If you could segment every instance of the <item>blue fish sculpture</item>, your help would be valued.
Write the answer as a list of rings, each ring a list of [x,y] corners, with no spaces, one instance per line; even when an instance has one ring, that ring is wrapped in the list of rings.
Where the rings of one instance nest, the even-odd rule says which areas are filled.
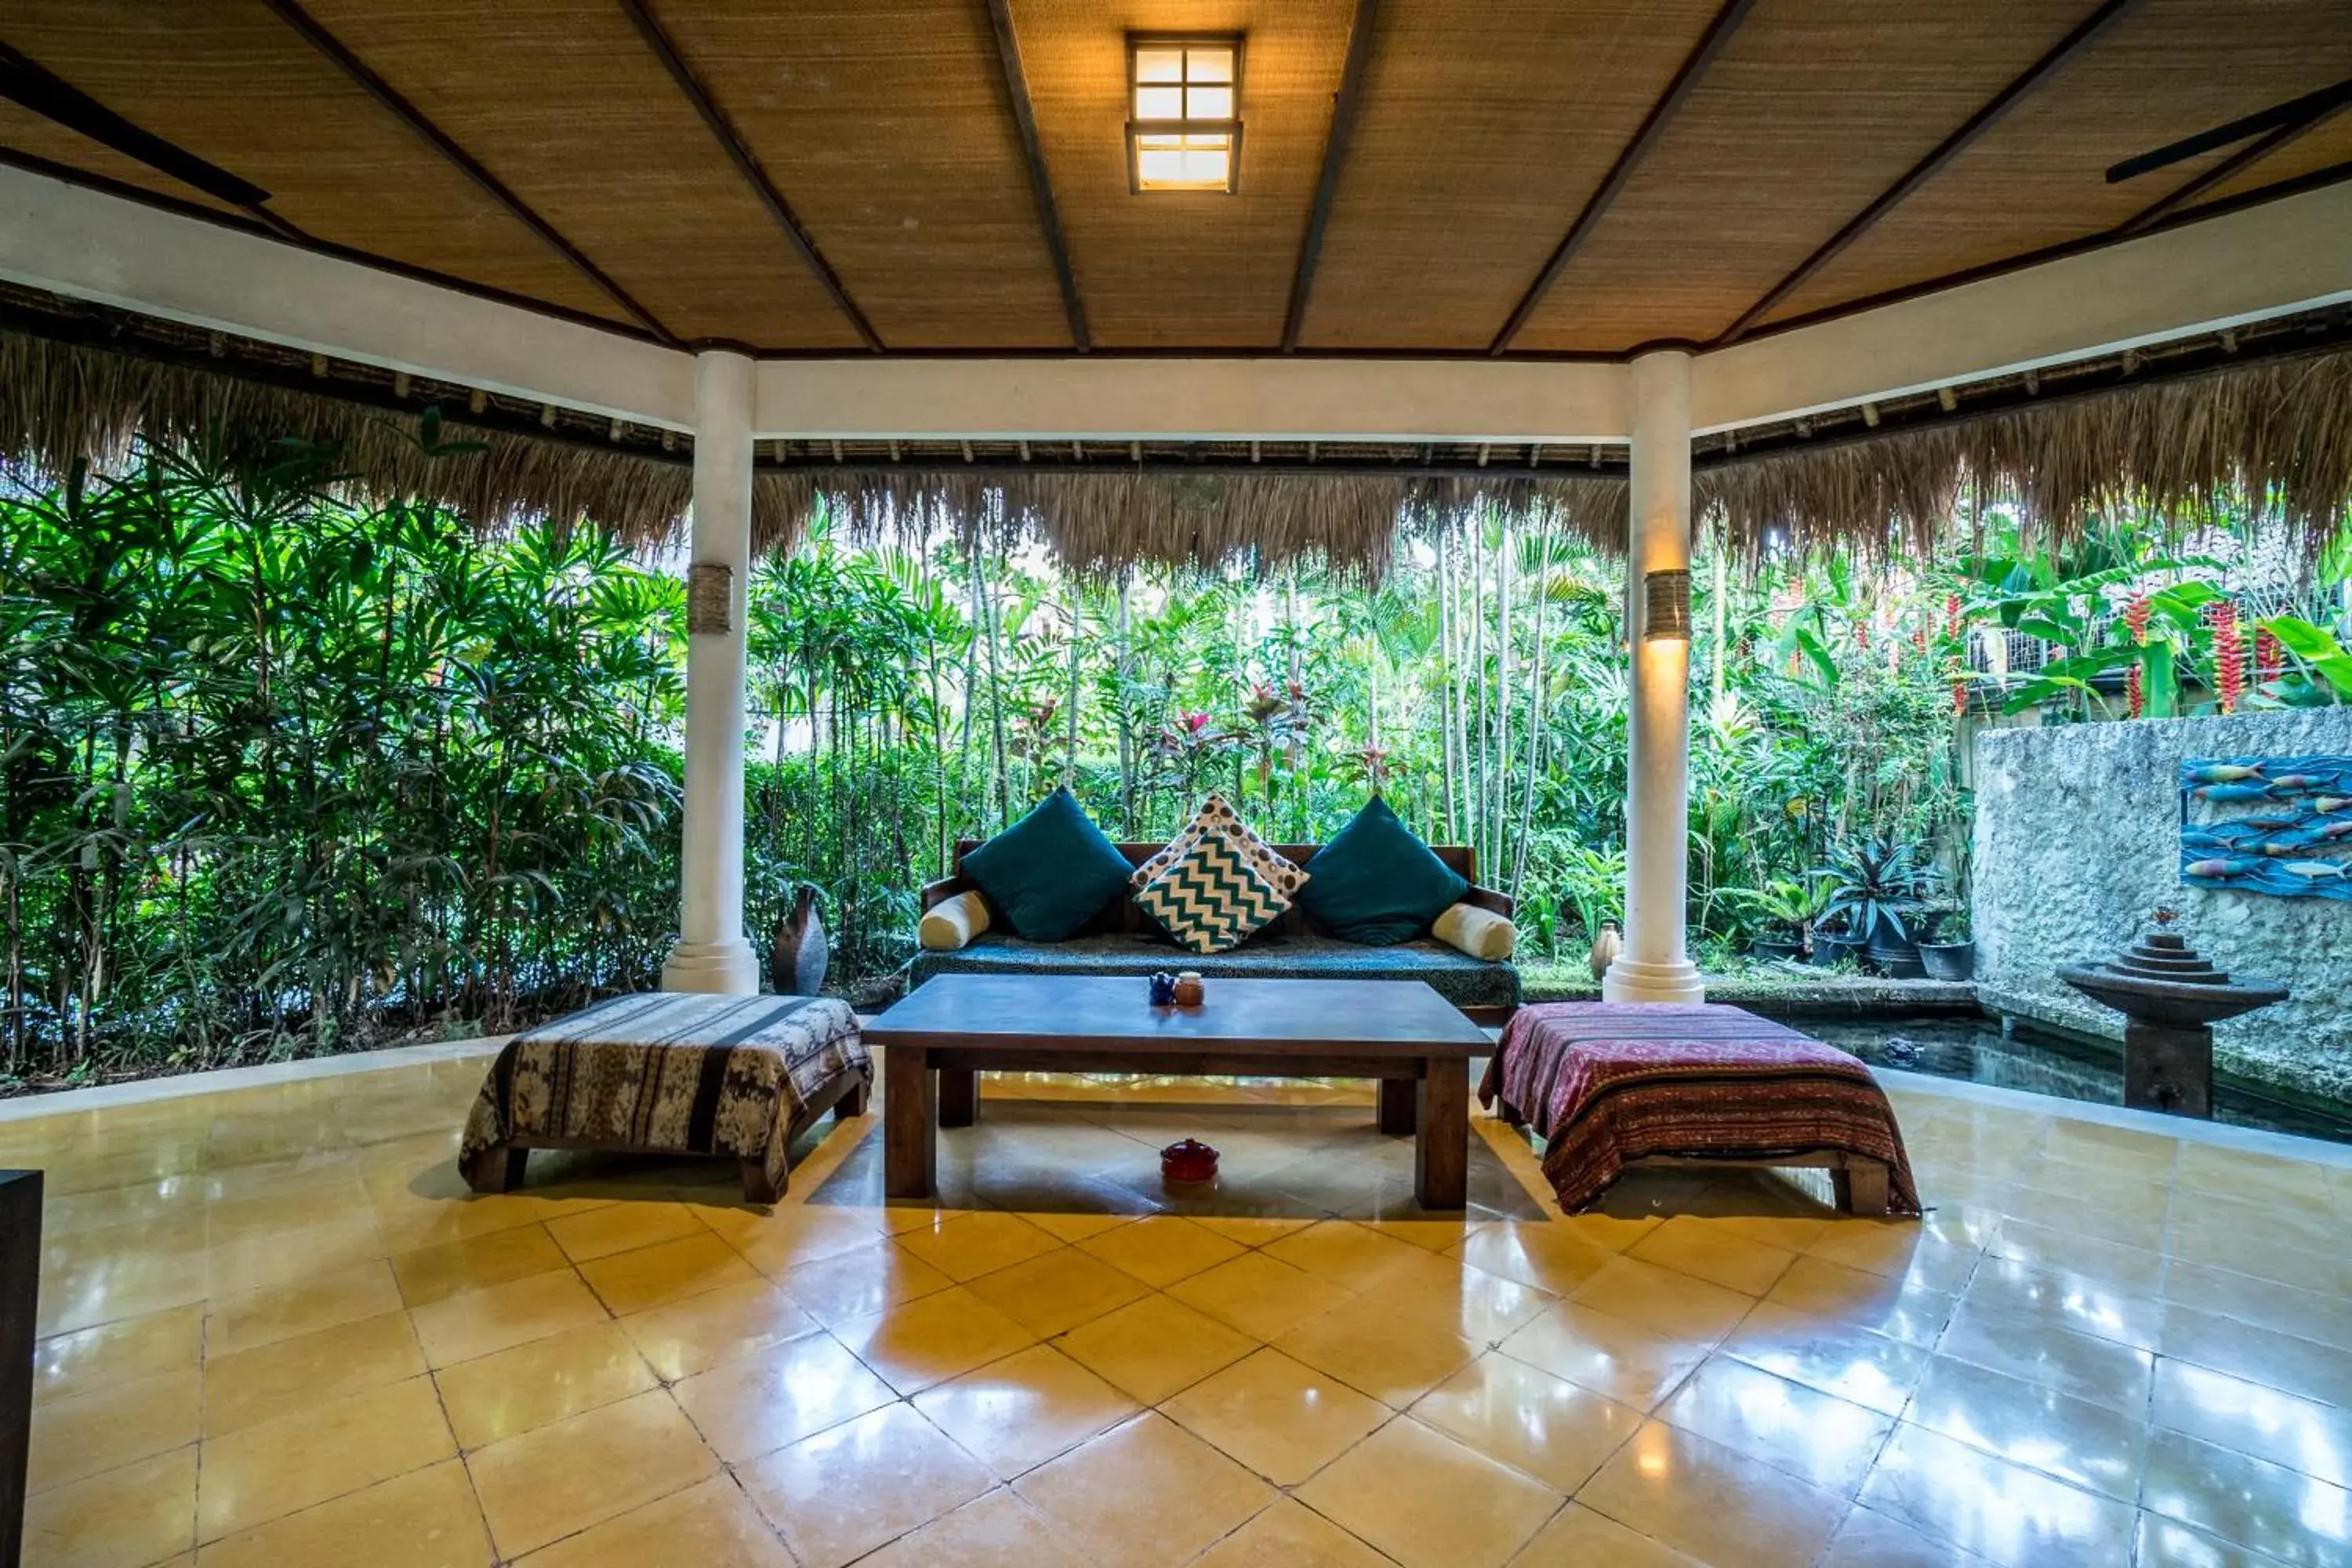
[[[2263,777],[2263,764],[2234,764],[2214,763],[2189,770],[2187,774],[2188,781],[2196,784],[2229,784]]]
[[[2223,783],[2200,786],[2191,793],[2199,798],[2213,802],[2244,802],[2272,798],[2273,785],[2266,784],[2239,783]]]
[[[2273,791],[2291,793],[2306,793],[2327,787],[2329,781],[2316,774],[2294,773],[2281,776],[2270,782]]]

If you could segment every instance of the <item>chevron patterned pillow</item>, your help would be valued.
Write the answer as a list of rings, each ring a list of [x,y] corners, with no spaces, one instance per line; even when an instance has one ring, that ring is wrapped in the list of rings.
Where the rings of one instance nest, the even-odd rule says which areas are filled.
[[[1253,869],[1282,897],[1286,907],[1295,899],[1309,874],[1278,853],[1247,826],[1219,795],[1211,794],[1184,829],[1137,868],[1130,878],[1130,887],[1139,891],[1190,850],[1202,837],[1220,833],[1229,837]]]
[[[1219,952],[1240,943],[1288,908],[1288,901],[1253,869],[1235,845],[1223,833],[1206,833],[1135,896],[1135,903],[1161,924],[1180,945],[1200,954]]]

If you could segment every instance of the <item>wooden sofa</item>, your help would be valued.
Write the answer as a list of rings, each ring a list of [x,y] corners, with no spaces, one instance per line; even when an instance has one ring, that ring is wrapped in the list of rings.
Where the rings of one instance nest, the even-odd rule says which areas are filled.
[[[1497,1025],[1507,1021],[1521,999],[1519,977],[1510,963],[1475,959],[1426,935],[1402,944],[1375,947],[1343,942],[1321,928],[1297,905],[1244,943],[1222,954],[1198,955],[1176,946],[1151,917],[1134,906],[1131,888],[1111,901],[1076,937],[1053,943],[1027,942],[1012,934],[992,904],[992,928],[960,951],[919,952],[909,966],[910,985],[942,973],[1031,973],[1146,975],[1160,970],[1198,969],[1211,982],[1218,975],[1259,978],[1423,979],[1475,1023]],[[1436,856],[1473,885],[1462,900],[1511,918],[1513,900],[1476,884],[1475,851],[1462,846],[1432,846]],[[967,839],[955,845],[955,875],[924,886],[923,909],[977,888],[962,872],[963,859],[980,842]],[[1277,852],[1309,871],[1319,845],[1275,845]],[[1118,844],[1118,848],[1138,867],[1165,847],[1156,842]]]

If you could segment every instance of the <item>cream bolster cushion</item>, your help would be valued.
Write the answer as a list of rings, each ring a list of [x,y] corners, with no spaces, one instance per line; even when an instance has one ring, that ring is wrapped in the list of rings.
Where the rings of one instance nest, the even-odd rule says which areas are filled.
[[[1453,904],[1438,916],[1433,925],[1433,935],[1472,957],[1491,961],[1508,960],[1516,949],[1516,928],[1510,921],[1488,910],[1465,903]]]
[[[948,952],[961,949],[990,927],[990,919],[984,900],[977,891],[967,891],[946,900],[922,913],[919,927],[919,943],[926,951]]]

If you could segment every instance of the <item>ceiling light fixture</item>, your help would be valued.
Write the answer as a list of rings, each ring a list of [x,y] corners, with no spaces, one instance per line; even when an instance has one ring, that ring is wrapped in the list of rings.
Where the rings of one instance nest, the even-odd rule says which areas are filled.
[[[1236,35],[1204,37],[1129,36],[1129,44],[1130,112],[1127,133],[1131,189],[1139,194],[1179,192],[1231,194],[1235,188],[1242,125],[1237,116],[1244,40]]]

